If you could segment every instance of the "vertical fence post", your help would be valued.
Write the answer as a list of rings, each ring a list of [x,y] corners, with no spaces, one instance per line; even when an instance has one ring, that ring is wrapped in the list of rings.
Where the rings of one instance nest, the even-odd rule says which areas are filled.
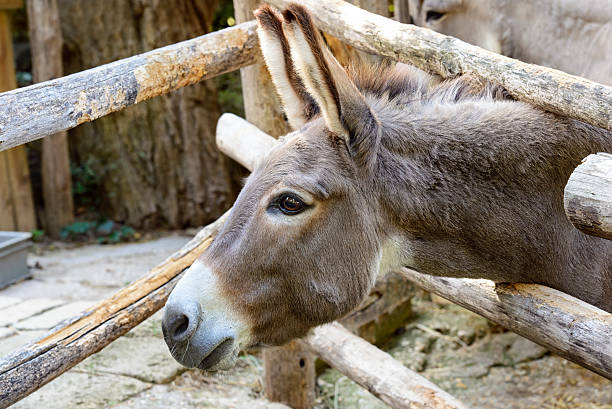
[[[356,1],[348,1],[354,4],[365,10],[381,15],[385,17],[389,17],[389,5],[387,0],[360,0]]]
[[[409,0],[394,0],[394,19],[401,23],[410,23],[409,4]]]
[[[27,158],[26,146],[20,146],[0,153],[0,230],[12,230],[29,231],[36,228],[36,221]],[[6,91],[16,88],[15,70],[13,56],[12,39],[8,9],[22,7],[23,2],[19,0],[0,0],[0,92]]]
[[[45,216],[44,225],[47,233],[53,237],[57,238],[62,227],[72,223],[74,219],[74,213],[67,135],[65,131],[44,138],[42,142],[42,160],[41,167]],[[27,9],[34,82],[40,82],[63,76],[62,55],[62,37],[59,18],[59,12],[56,0],[27,0]]]
[[[266,349],[263,353],[264,367],[264,388],[266,397],[271,400],[284,403],[296,409],[304,409],[312,407],[315,395],[315,377],[314,356],[306,350],[301,341],[293,341],[282,347]],[[260,55],[259,61],[255,64],[241,69],[242,89],[246,119],[275,138],[286,133],[290,130],[283,118],[281,107],[270,77]],[[254,19],[253,12],[259,5],[260,0],[234,0],[235,17],[237,24]]]

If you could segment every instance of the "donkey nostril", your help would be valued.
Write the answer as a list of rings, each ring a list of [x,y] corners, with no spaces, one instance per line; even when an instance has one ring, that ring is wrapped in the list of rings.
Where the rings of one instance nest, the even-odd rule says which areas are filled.
[[[169,345],[186,341],[197,331],[199,324],[199,319],[201,311],[199,306],[196,302],[186,303],[170,303],[166,305],[164,316],[162,323],[162,328],[165,338]]]
[[[181,336],[188,330],[189,324],[189,319],[186,315],[182,314],[181,316],[177,317],[177,319],[175,325],[176,326],[174,331],[172,335],[174,339],[181,338]]]

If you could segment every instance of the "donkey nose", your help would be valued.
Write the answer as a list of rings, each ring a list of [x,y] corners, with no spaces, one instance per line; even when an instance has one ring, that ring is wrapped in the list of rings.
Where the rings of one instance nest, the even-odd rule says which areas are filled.
[[[173,344],[183,342],[191,338],[198,328],[200,320],[201,311],[199,303],[193,301],[181,303],[167,303],[165,309],[162,321],[162,330],[165,338],[171,341]]]

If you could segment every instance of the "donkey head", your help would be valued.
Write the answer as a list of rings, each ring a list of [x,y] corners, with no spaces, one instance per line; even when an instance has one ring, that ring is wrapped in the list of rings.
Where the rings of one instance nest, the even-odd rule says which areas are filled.
[[[281,15],[266,5],[255,12],[259,25],[258,33],[265,61],[283,103],[289,122],[294,129],[250,175],[225,224],[207,251],[189,268],[172,293],[167,303],[163,323],[164,336],[175,358],[185,366],[207,369],[230,367],[240,348],[255,345],[278,345],[305,334],[312,327],[339,318],[357,306],[369,291],[380,268],[383,250],[378,233],[378,213],[375,195],[366,181],[372,177],[380,135],[380,124],[351,78],[325,46],[307,11],[299,5],[291,5]]]

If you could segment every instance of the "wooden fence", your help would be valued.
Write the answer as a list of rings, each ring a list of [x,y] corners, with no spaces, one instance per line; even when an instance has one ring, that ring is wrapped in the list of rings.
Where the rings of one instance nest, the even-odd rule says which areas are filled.
[[[234,27],[58,79],[0,94],[0,151],[73,127],[155,96],[253,63],[258,55],[254,22],[247,22]],[[301,0],[314,15],[320,27],[360,49],[393,57],[447,77],[469,72],[502,85],[515,97],[546,109],[612,130],[612,88],[554,70],[514,61],[432,32],[377,16],[338,0],[327,1],[323,5],[315,0]],[[124,334],[161,308],[180,275],[209,245],[225,220],[225,215],[201,231],[184,247],[140,279],[67,322],[59,325],[43,338],[23,347],[0,361],[0,408],[8,407]],[[612,315],[567,295],[543,286],[519,284],[496,286],[489,281],[432,277],[404,269],[403,274],[418,285],[472,310],[519,333],[565,357],[612,380]],[[382,352],[333,325],[317,328],[305,341],[305,348],[313,351],[385,401],[395,407],[463,407],[458,402],[421,377],[398,365]],[[223,150],[249,167],[275,143],[269,136],[238,118],[226,114],[219,123],[218,143]],[[377,367],[367,360],[356,362],[354,351],[359,351],[359,360],[369,354],[385,364]],[[248,134],[247,141],[231,140],[238,134]],[[284,0],[270,0],[280,8],[288,3]],[[256,151],[240,152],[247,142]],[[240,133],[225,131],[239,126]]]

